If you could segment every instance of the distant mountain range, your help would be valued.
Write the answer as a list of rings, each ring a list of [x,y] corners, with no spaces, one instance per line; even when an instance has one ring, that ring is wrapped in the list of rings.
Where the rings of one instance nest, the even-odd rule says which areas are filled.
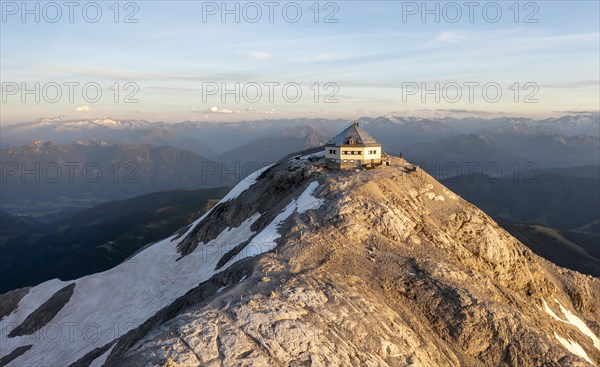
[[[462,197],[476,205],[493,217],[523,223],[535,223],[565,230],[573,229],[584,226],[600,219],[600,179],[596,177],[571,177],[553,173],[541,172],[537,176],[515,180],[511,177],[497,179],[480,174],[476,174],[472,176],[465,175],[440,181],[447,187]]]
[[[74,119],[62,116],[57,118],[42,119],[31,122],[4,126],[0,144],[7,146],[26,143],[31,140],[50,140],[62,143],[69,143],[76,140],[97,139],[123,143],[169,145],[193,152],[207,158],[219,160],[219,155],[235,151],[262,139],[277,139],[281,144],[301,137],[325,142],[349,124],[351,120],[310,118],[262,120],[225,123],[186,121],[177,123],[151,122],[140,120],[119,120],[108,118],[89,120]],[[511,136],[562,136],[566,137],[584,135],[592,137],[600,137],[600,114],[584,114],[539,120],[507,117],[491,119],[466,118],[462,119],[448,118],[431,119],[427,118],[388,116],[374,118],[366,117],[358,119],[368,132],[379,139],[389,152],[396,154],[411,146],[461,134],[471,134],[482,135],[494,140],[507,134]],[[286,154],[293,152],[297,145],[291,145]]]
[[[54,141],[58,143],[67,144],[79,140],[103,140],[119,144],[147,144],[160,146],[167,145],[190,151],[204,157],[210,157],[216,154],[207,144],[197,138],[173,133],[169,129],[167,124],[151,122],[140,120],[117,120],[108,118],[93,120],[80,120],[62,116],[55,118],[46,118],[27,123],[12,125],[2,126],[2,136],[0,142],[3,148],[23,145],[33,140]]]
[[[0,162],[2,166],[2,184],[0,189],[2,210],[15,214],[42,215],[52,213],[58,208],[65,209],[87,207],[103,202],[122,199],[162,190],[177,189],[195,189],[222,186],[237,182],[240,178],[234,174],[225,177],[215,172],[220,165],[194,153],[170,146],[156,146],[145,144],[118,144],[95,140],[88,140],[66,144],[44,141],[34,141],[24,146],[4,149],[0,152]]]
[[[323,144],[349,124],[350,120],[309,118],[249,121],[225,123],[185,121],[173,123],[110,119],[82,120],[62,116],[13,125],[3,125],[0,139],[3,182],[1,209],[13,214],[66,216],[84,208],[103,202],[122,199],[166,189],[193,189],[232,185],[251,172],[293,152]],[[580,114],[540,120],[508,117],[489,119],[467,118],[446,118],[432,119],[400,116],[364,117],[359,119],[362,126],[382,143],[385,151],[393,155],[400,154],[439,179],[476,172],[494,176],[510,176],[517,173],[536,174],[541,170],[559,167],[600,166],[600,114]],[[83,164],[96,163],[103,171],[97,183],[81,177]],[[40,164],[41,183],[32,182],[36,175],[28,174],[22,183],[21,173]],[[75,173],[75,182],[67,182],[71,177],[66,166],[71,162],[81,163]],[[56,170],[56,163],[63,171],[57,182],[48,182]],[[91,165],[86,172],[93,178],[98,174],[97,166]]]
[[[431,174],[438,178],[443,178],[460,174],[468,174],[470,169],[490,175],[508,175],[523,170],[527,167],[531,170],[588,165],[598,166],[600,162],[600,138],[586,135],[576,136],[571,136],[536,134],[532,135],[518,133],[497,135],[489,134],[463,134],[455,135],[430,142],[423,142],[406,147],[403,152],[407,159],[419,165]]]

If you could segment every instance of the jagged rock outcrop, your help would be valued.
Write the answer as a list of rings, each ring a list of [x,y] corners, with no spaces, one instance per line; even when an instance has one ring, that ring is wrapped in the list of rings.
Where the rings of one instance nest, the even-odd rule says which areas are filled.
[[[237,192],[181,233],[147,249],[133,258],[139,266],[151,261],[143,253],[164,247],[172,268],[156,269],[168,287],[181,287],[178,293],[154,283],[148,297],[132,290],[131,297],[143,297],[158,304],[143,319],[123,312],[117,316],[133,322],[125,333],[93,343],[76,354],[64,346],[66,360],[79,365],[106,366],[515,366],[600,366],[600,310],[596,307],[600,294],[599,280],[557,267],[532,253],[480,210],[454,194],[419,169],[411,172],[406,161],[393,157],[391,165],[360,172],[325,170],[304,157],[300,159],[287,158],[249,178]],[[43,347],[35,344],[7,365],[18,366],[20,361],[32,361]],[[77,281],[70,303],[75,310],[89,284]],[[94,284],[97,292],[110,293],[102,288],[102,272]],[[14,343],[0,358],[27,344],[25,339],[22,344]],[[14,315],[28,298],[26,294],[8,321],[20,319]],[[57,320],[69,320],[69,314],[58,313]],[[65,285],[50,284],[57,291]],[[139,305],[128,301],[123,308]],[[186,276],[173,276],[178,270]]]

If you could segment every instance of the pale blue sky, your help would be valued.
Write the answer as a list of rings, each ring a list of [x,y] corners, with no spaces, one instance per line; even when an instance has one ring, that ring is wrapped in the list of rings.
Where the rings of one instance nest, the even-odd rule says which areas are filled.
[[[427,2],[429,10],[439,5],[440,22],[430,15],[422,22],[422,9],[414,9],[423,2],[354,1],[320,2],[319,23],[314,23],[314,1],[297,1],[303,13],[296,24],[282,18],[282,7],[292,2],[279,2],[275,10],[275,21],[270,23],[264,5],[261,21],[235,23],[231,14],[223,24],[219,14],[202,16],[214,3],[187,1],[136,1],[127,9],[120,3],[119,23],[114,22],[113,2],[98,2],[103,13],[98,23],[90,23],[81,16],[82,1],[75,10],[73,23],[68,22],[67,8],[62,7],[63,16],[55,24],[45,21],[42,7],[39,24],[31,14],[22,23],[20,2],[3,2],[0,43],[3,90],[1,123],[10,123],[57,115],[91,118],[103,116],[168,121],[197,120],[232,120],[291,117],[351,117],[392,113],[399,115],[434,115],[436,110],[471,110],[470,114],[545,116],[569,110],[598,110],[600,70],[600,9],[597,1],[567,1],[518,2],[519,14],[515,23],[515,2],[477,2],[472,23],[468,19],[468,8],[458,2],[463,13],[459,22],[451,23],[455,9],[446,2]],[[63,97],[54,104],[45,99],[36,104],[33,95],[27,95],[23,104],[20,91],[7,93],[7,89],[23,83],[32,88],[37,81],[42,87],[52,82],[99,83],[103,93],[101,100],[93,104],[83,99],[81,87],[75,87],[74,101],[67,100],[68,87],[62,86]],[[223,104],[218,94],[203,101],[202,85],[207,82],[247,85],[254,82],[262,85],[263,97],[255,104],[243,99],[237,104],[231,94]],[[407,83],[434,88],[436,81],[442,86],[460,85],[464,96],[455,103],[450,103],[454,95],[436,102],[432,94],[422,101],[419,93],[402,97]],[[276,87],[272,104],[268,99],[265,82],[298,83],[303,93],[298,103],[291,103],[283,98],[281,87]],[[472,102],[467,99],[465,82],[484,84],[492,82],[501,85],[503,96],[496,104],[483,98],[481,88],[475,88]],[[134,82],[139,88],[135,95],[139,102],[126,104],[121,101],[132,89],[122,90],[126,82]],[[322,100],[334,88],[323,90],[326,82],[334,82],[339,88],[335,96],[340,102],[324,104]],[[486,21],[481,9],[487,5],[489,18],[495,17],[496,3],[503,12],[497,23]],[[120,102],[115,104],[110,86],[117,81],[121,87]],[[122,23],[123,17],[137,8],[136,23]],[[521,90],[516,104],[510,85],[519,82]],[[323,18],[333,10],[338,23],[323,23]],[[523,99],[533,91],[538,103],[523,103]],[[314,103],[314,83],[319,83],[319,103]],[[525,82],[535,83],[540,88],[523,90]],[[523,22],[530,12],[537,23]],[[47,8],[47,18],[54,18],[54,9]],[[293,4],[287,7],[294,16]],[[37,2],[27,2],[31,9]]]

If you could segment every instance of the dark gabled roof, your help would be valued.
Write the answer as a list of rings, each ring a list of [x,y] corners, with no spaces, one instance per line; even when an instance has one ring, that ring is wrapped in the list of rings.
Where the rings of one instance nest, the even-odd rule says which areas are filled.
[[[326,145],[329,146],[335,146],[350,145],[349,142],[350,139],[354,139],[357,143],[353,145],[381,145],[376,139],[371,136],[359,126],[358,122],[355,122],[335,137],[329,141]]]

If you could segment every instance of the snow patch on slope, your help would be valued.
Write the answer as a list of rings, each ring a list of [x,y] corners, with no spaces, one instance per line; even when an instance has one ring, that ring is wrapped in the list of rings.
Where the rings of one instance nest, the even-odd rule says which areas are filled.
[[[579,344],[575,342],[561,337],[555,332],[554,334],[557,340],[570,352],[584,359],[590,363],[591,364],[595,366],[595,365],[591,360],[585,351]]]
[[[107,351],[90,363],[89,367],[102,367],[103,365],[106,361],[108,357],[116,345],[116,343],[112,345]]]
[[[325,157],[325,151],[323,150],[318,152],[306,155],[300,157],[301,160],[307,160],[311,158],[321,158]],[[293,157],[292,159],[294,159]]]
[[[544,308],[547,314],[548,314],[554,319],[558,321],[570,324],[577,328],[585,335],[591,338],[593,343],[594,347],[600,350],[600,341],[590,328],[585,323],[585,322],[568,310],[555,298],[555,302],[559,305],[561,311],[567,320],[564,320],[555,314],[545,301],[543,299]],[[593,364],[582,347],[577,343],[573,341],[564,339],[559,336],[555,333],[557,340],[567,349],[572,353],[581,357]]]
[[[568,320],[564,322],[568,322],[580,330],[584,334],[588,336],[592,339],[594,346],[600,351],[600,340],[593,332],[585,323],[585,322],[565,308],[556,298],[555,300],[559,306],[562,312]]]
[[[273,165],[269,165],[258,170],[251,174],[245,178],[232,189],[219,203],[223,203],[234,199],[238,197],[241,193],[245,191],[254,184],[255,184],[259,176]]]
[[[259,176],[269,168],[273,166],[273,164],[262,168],[249,175],[245,179],[240,182],[225,196],[221,200],[202,216],[196,220],[189,226],[187,231],[182,235],[178,238],[186,238],[200,222],[202,222],[212,211],[216,207],[220,204],[230,201],[236,198],[249,188],[254,184],[255,184]]]
[[[546,312],[547,313],[554,319],[558,321],[564,322],[564,320],[563,320],[556,315],[549,307],[545,300],[543,300],[544,308]]]
[[[276,216],[271,223],[255,236],[249,244],[245,246],[243,250],[227,263],[227,266],[249,256],[253,256],[270,251],[277,246],[276,240],[281,237],[278,228],[280,224],[296,211],[300,214],[312,209],[316,209],[323,203],[323,199],[318,199],[313,196],[314,190],[320,185],[315,181],[309,184],[305,190],[297,200],[292,200],[281,213]]]
[[[30,314],[37,309],[55,293],[71,282],[61,281],[57,279],[52,279],[30,289],[29,291],[20,301],[17,308],[9,315],[2,319],[1,337],[3,342],[7,337],[11,330],[10,326],[15,327],[23,322],[27,317]]]

